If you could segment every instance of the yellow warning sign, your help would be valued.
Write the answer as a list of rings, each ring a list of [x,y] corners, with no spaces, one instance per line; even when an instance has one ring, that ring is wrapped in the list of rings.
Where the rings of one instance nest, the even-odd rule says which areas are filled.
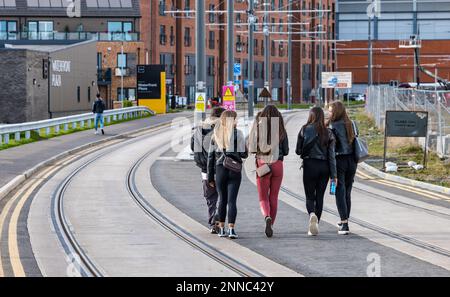
[[[206,94],[204,93],[196,93],[195,110],[195,112],[205,112],[206,110]]]
[[[224,96],[226,97],[230,96],[234,96],[233,95],[231,91],[230,88],[227,88]]]

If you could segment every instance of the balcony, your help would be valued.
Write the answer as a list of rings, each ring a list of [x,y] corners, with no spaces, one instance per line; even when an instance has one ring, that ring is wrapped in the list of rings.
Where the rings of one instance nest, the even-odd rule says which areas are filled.
[[[134,32],[57,32],[53,31],[53,32],[11,32],[7,34],[6,32],[0,32],[0,40],[90,40],[94,39],[98,41],[140,41],[140,33]]]
[[[105,69],[98,69],[97,71],[97,75],[98,85],[110,85],[112,80],[112,70],[111,68],[107,68]]]

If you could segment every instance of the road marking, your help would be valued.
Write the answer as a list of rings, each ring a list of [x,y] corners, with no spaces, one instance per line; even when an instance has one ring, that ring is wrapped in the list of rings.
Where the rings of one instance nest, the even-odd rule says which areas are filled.
[[[0,231],[3,230],[4,225],[6,218],[10,212],[11,209],[14,204],[17,200],[22,194],[25,190],[24,189],[28,188],[31,184],[33,185],[39,182],[39,180],[31,180],[25,184],[23,188],[23,190],[19,190],[7,203],[3,209],[0,214]],[[0,277],[4,277],[4,270],[2,265],[2,261],[1,248],[0,251]],[[38,177],[47,172],[52,168],[48,168],[39,175]]]
[[[400,185],[390,181],[376,179],[358,170],[357,175],[362,178],[372,182],[387,186],[390,186],[396,188],[413,193],[422,195],[423,196],[436,200],[450,200],[450,198],[446,196],[436,193],[435,193],[420,189],[405,185]]]

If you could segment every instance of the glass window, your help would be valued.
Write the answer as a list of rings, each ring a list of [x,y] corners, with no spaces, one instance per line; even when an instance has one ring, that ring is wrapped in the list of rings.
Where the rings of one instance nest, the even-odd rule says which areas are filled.
[[[120,52],[117,56],[117,67],[120,68],[126,68],[127,66],[127,55],[126,53],[122,54]]]

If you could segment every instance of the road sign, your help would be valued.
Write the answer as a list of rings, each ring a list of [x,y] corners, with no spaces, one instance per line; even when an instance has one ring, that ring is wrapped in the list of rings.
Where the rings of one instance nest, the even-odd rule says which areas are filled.
[[[202,92],[198,92],[197,94],[196,92],[195,108],[195,112],[205,112],[206,110],[206,93]]]
[[[271,93],[269,92],[267,88],[264,88],[259,95],[259,98],[266,98],[271,99],[272,97]]]
[[[399,111],[386,111],[386,136],[393,137],[426,137],[428,128],[428,112]]]
[[[223,107],[228,110],[235,110],[235,91],[234,86],[223,86],[223,90],[222,94],[223,100]]]
[[[342,88],[347,89],[352,88],[352,73],[350,72],[322,72],[322,88]]]
[[[235,97],[236,103],[242,103],[247,102],[247,101],[243,93],[239,90],[237,90],[236,93]]]
[[[241,74],[241,64],[239,63],[235,63],[234,66],[234,75],[235,77],[240,76],[241,76],[242,72]]]

